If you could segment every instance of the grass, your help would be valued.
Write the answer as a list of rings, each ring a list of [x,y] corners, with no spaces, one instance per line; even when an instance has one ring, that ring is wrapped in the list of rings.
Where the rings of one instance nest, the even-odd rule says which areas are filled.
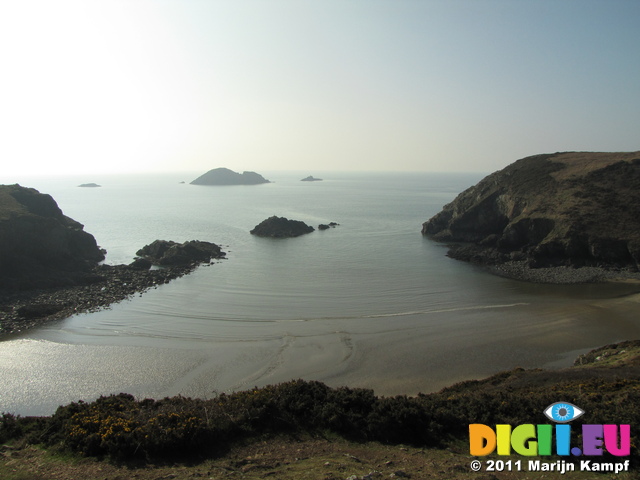
[[[482,472],[475,473],[470,470],[471,458],[465,450],[468,446],[461,440],[445,449],[430,449],[404,445],[388,445],[377,442],[351,442],[338,437],[324,438],[305,435],[292,436],[278,435],[262,439],[256,439],[237,445],[224,456],[196,462],[117,463],[76,456],[59,456],[41,448],[29,447],[19,450],[9,463],[0,461],[0,478],[22,480],[66,479],[101,480],[133,479],[142,480],[172,479],[176,480],[241,478],[247,480],[270,478],[281,480],[344,480],[355,475],[358,480],[375,471],[382,475],[379,479],[408,478],[416,480],[445,479],[456,480],[471,479],[530,480],[542,478],[540,472],[527,472],[526,463],[522,471],[486,472],[488,459],[498,460],[495,456],[482,459],[485,466]],[[570,472],[563,475],[557,472],[542,473],[546,480],[576,479],[585,480],[607,479],[628,480],[639,477],[633,472],[608,475],[585,472]]]

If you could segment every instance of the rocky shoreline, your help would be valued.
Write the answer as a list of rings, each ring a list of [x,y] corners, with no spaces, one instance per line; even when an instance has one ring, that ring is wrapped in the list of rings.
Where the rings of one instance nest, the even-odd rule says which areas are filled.
[[[207,264],[226,255],[218,245],[204,241],[193,240],[182,243],[163,240],[157,240],[138,251],[136,259],[129,265],[103,265],[106,251],[100,248],[92,234],[85,232],[82,224],[66,216],[51,196],[19,185],[0,185],[0,338],[13,333],[18,333],[49,321],[98,310],[191,272],[201,264]]]
[[[197,268],[198,264],[188,264],[155,269],[138,269],[129,265],[98,265],[86,276],[87,283],[80,285],[22,291],[0,291],[0,339],[42,325],[47,322],[65,318],[76,314],[93,312],[103,309],[163,284],[190,273]]]
[[[601,267],[582,267],[578,268],[566,266],[539,268],[532,268],[528,266],[527,262],[509,262],[499,265],[487,267],[490,272],[496,275],[517,280],[533,283],[544,283],[562,285],[593,283],[599,283],[617,281],[640,282],[640,273],[621,270],[613,270]]]
[[[487,261],[486,251],[479,252],[480,248],[473,245],[449,245],[448,256],[454,259],[465,261],[476,265],[495,275],[516,280],[534,283],[540,283],[564,285],[592,283],[599,283],[615,281],[640,282],[640,272],[625,268],[617,268],[610,266],[583,266],[579,267],[568,265],[541,267],[532,267],[529,260],[514,260],[510,261],[498,260],[493,263]]]

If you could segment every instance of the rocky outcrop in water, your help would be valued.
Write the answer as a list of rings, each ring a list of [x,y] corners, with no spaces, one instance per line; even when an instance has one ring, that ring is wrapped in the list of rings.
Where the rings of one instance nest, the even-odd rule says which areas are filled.
[[[269,181],[259,174],[254,172],[246,171],[241,174],[238,173],[226,168],[217,168],[207,172],[191,182],[192,185],[255,185],[259,184],[270,183]]]
[[[34,189],[15,185],[0,185],[0,289],[44,288],[53,286],[70,285],[91,281],[91,269],[105,258],[104,253],[98,246],[94,237],[83,230],[83,225],[64,215],[53,198]]]
[[[319,230],[326,230],[332,228],[334,228],[339,225],[339,224],[335,222],[331,222],[328,224],[319,224],[318,227]]]
[[[156,240],[151,244],[144,247],[136,253],[142,259],[147,260],[150,264],[162,266],[190,265],[194,264],[207,263],[214,259],[224,258],[226,254],[221,249],[218,245],[208,242],[194,240],[183,243],[177,243],[172,241]]]
[[[194,264],[169,266],[150,270],[151,262],[143,259],[138,259],[130,265],[97,265],[90,272],[91,280],[72,285],[58,286],[54,288],[0,291],[0,338],[4,335],[25,330],[45,323],[51,320],[66,318],[74,314],[94,312],[131,297],[157,287],[189,273],[198,266]]]
[[[476,185],[463,192],[439,213],[423,224],[422,233],[438,241],[457,244],[448,252],[451,257],[486,265],[497,265],[512,262],[524,263],[529,268],[558,267],[597,267],[637,272],[640,261],[640,152],[616,153],[568,152],[533,156],[522,159],[488,176]]]
[[[323,179],[312,177],[314,176],[309,176],[302,179],[300,180],[302,181],[311,182],[318,181],[322,181]]]
[[[301,221],[295,220],[290,220],[284,217],[272,216],[254,227],[250,232],[251,234],[262,237],[283,238],[295,237],[315,231],[313,227],[308,225]]]

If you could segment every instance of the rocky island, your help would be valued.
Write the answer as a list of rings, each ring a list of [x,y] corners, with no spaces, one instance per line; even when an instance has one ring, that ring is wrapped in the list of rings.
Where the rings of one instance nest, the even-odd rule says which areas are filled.
[[[245,171],[241,174],[226,168],[216,168],[205,173],[191,182],[192,185],[255,185],[259,184],[270,183],[270,181],[266,179],[258,173],[247,171]]]
[[[308,225],[301,221],[288,219],[283,217],[272,216],[258,224],[250,232],[251,234],[262,237],[281,238],[287,238],[300,236],[315,231],[314,227]]]
[[[83,225],[64,215],[53,198],[34,189],[15,185],[0,185],[0,336],[32,327],[49,320],[63,318],[79,313],[95,311],[191,272],[200,264],[225,257],[225,253],[216,245],[208,242],[192,241],[183,244],[158,240],[138,251],[139,258],[128,265],[102,265],[106,252],[98,246],[94,237],[85,231]],[[163,268],[151,269],[152,265],[159,265]]]
[[[614,277],[637,277],[640,258],[640,152],[607,153],[595,152],[566,152],[533,156],[519,160],[503,169],[488,176],[474,186],[461,193],[454,201],[444,206],[442,211],[423,224],[422,233],[435,240],[452,244],[448,256],[488,266],[496,273],[528,280],[555,283],[573,283],[577,281],[594,281]]]
[[[323,179],[312,177],[314,176],[309,176],[302,179],[300,180],[302,181],[311,182],[318,181],[322,181]]]

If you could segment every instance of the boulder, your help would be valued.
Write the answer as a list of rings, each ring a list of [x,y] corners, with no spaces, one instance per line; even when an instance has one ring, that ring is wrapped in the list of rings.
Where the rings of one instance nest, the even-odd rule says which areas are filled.
[[[130,268],[134,270],[139,270],[143,271],[148,270],[153,266],[153,263],[148,259],[139,257],[133,260],[129,265],[129,269]]]
[[[263,237],[282,238],[296,237],[305,234],[315,231],[313,227],[308,225],[301,221],[295,220],[290,220],[284,217],[271,216],[253,228],[250,232],[251,234]]]

